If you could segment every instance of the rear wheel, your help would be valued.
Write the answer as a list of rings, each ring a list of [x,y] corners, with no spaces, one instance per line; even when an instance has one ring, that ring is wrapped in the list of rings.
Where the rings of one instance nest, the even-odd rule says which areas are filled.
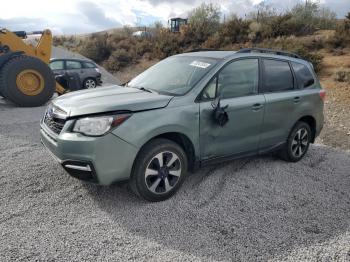
[[[0,91],[3,95],[3,96],[19,106],[29,107],[36,106],[40,106],[44,104],[52,97],[55,90],[55,79],[53,74],[48,65],[39,59],[38,58],[22,55],[11,59],[3,66],[0,72]]]
[[[293,128],[288,138],[287,143],[285,147],[280,153],[281,158],[287,161],[292,162],[296,162],[302,159],[308,150],[310,143],[312,135],[311,129],[310,128],[308,124],[304,122],[297,122],[295,126]]]
[[[85,80],[83,84],[83,87],[86,89],[92,89],[97,87],[97,82],[96,80],[92,78],[89,78]]]
[[[139,154],[135,162],[132,175],[130,182],[132,190],[138,195],[149,201],[160,201],[165,200],[174,195],[181,185],[185,178],[187,171],[187,158],[185,153],[179,145],[167,139],[155,139],[145,145]]]

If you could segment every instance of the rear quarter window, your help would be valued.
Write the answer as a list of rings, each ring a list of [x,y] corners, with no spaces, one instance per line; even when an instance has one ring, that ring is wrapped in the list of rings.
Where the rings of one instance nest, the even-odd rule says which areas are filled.
[[[96,68],[96,65],[94,63],[88,62],[83,62],[83,67],[86,68]]]
[[[314,77],[309,68],[305,65],[300,63],[294,62],[292,62],[292,66],[296,76],[297,80],[297,87],[300,89],[306,88],[312,86],[315,82],[315,81]]]

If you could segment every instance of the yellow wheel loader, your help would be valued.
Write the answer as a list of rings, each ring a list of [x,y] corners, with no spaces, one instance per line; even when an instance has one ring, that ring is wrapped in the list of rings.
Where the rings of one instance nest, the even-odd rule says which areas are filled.
[[[0,95],[19,106],[28,107],[40,106],[46,103],[53,95],[55,91],[59,94],[63,94],[66,90],[55,81],[55,77],[48,64],[51,58],[52,40],[52,35],[49,29],[41,32],[32,32],[31,34],[41,34],[40,41],[34,46],[23,41],[29,34],[21,31],[17,32],[11,32],[5,29],[0,29]]]

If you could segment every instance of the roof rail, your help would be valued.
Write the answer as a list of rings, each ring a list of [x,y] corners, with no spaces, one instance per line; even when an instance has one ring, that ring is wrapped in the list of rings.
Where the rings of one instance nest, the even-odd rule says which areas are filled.
[[[278,55],[285,56],[302,59],[302,57],[296,54],[284,51],[278,50],[269,49],[261,48],[246,48],[238,50],[237,53],[251,53],[256,52],[261,53],[274,54]]]
[[[223,51],[221,50],[212,49],[200,48],[196,48],[198,49],[193,49],[185,52],[188,53],[195,52],[210,51]]]

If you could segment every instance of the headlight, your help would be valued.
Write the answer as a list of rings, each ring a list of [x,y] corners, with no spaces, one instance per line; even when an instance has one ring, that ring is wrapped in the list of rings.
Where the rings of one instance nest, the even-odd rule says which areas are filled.
[[[130,114],[119,114],[121,115],[109,116],[89,117],[78,119],[75,123],[73,130],[73,132],[81,133],[88,136],[101,136],[105,134],[113,128],[116,127],[122,123],[132,115]]]

